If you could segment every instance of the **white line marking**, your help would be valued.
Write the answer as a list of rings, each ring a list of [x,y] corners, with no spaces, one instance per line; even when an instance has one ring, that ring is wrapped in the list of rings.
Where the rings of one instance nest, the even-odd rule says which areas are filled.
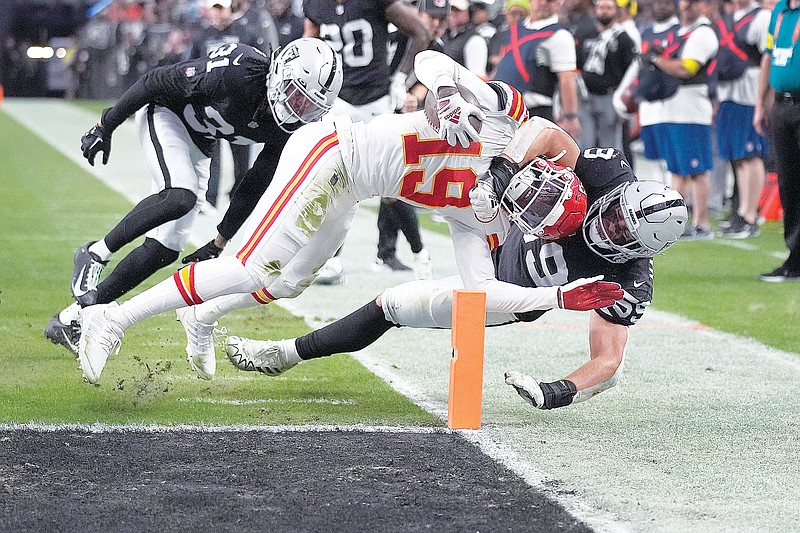
[[[438,427],[425,427],[350,425],[280,425],[272,426],[250,425],[232,425],[228,426],[212,425],[170,425],[142,424],[122,425],[97,423],[89,424],[51,424],[28,423],[24,424],[0,424],[0,431],[33,431],[45,433],[63,431],[80,431],[92,433],[123,433],[127,432],[150,433],[175,433],[186,432],[193,433],[246,432],[281,433],[298,432],[345,432],[368,433],[403,433],[426,434],[453,433],[450,429]]]
[[[297,398],[277,399],[273,398],[242,400],[231,399],[203,398],[198,397],[196,398],[176,398],[180,402],[187,402],[211,404],[230,405],[255,405],[275,403],[321,404],[340,405],[354,405],[358,403],[353,400],[341,400],[322,398]]]

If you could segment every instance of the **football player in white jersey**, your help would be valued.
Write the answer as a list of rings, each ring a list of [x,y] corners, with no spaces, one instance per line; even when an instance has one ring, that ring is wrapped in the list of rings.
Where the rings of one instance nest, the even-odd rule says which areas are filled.
[[[665,250],[678,239],[685,229],[688,216],[683,198],[675,191],[657,181],[638,181],[618,150],[611,148],[592,148],[583,151],[573,172],[548,165],[530,165],[511,178],[508,191],[523,190],[522,198],[560,193],[560,183],[580,181],[585,187],[583,210],[575,209],[582,193],[575,194],[563,204],[566,209],[586,215],[582,223],[556,227],[546,225],[548,217],[541,219],[545,226],[524,231],[520,225],[513,226],[506,242],[493,253],[497,279],[525,287],[550,287],[600,275],[621,285],[625,297],[608,307],[594,309],[589,322],[589,360],[560,380],[547,383],[518,372],[508,372],[504,378],[526,400],[538,409],[553,409],[588,399],[614,386],[621,375],[628,339],[628,328],[637,323],[653,298],[653,256]],[[460,278],[456,276],[440,280],[410,282],[386,290],[374,300],[343,318],[299,338],[276,341],[263,341],[231,336],[226,339],[228,359],[239,369],[275,376],[306,360],[361,350],[395,327],[451,328],[452,291],[463,288]],[[527,313],[487,313],[486,326],[535,321],[547,311],[538,310]],[[508,197],[503,199],[503,206],[513,214],[526,212],[521,204]]]
[[[504,214],[481,223],[470,209],[470,192],[480,175],[487,173],[494,158],[504,153],[509,165],[523,164],[538,155],[576,161],[578,149],[570,137],[553,123],[540,119],[525,122],[528,116],[520,93],[502,82],[485,82],[441,53],[427,51],[417,55],[415,66],[418,78],[437,95],[436,112],[382,116],[368,123],[353,123],[343,117],[302,127],[288,141],[271,186],[257,205],[244,243],[238,254],[189,265],[166,280],[120,305],[91,306],[82,312],[78,359],[86,380],[96,383],[109,355],[119,348],[125,330],[142,319],[165,311],[189,306],[198,328],[186,328],[190,344],[195,344],[193,364],[204,368],[207,375],[213,375],[214,350],[211,336],[216,319],[231,311],[301,294],[313,281],[319,270],[341,245],[352,222],[359,201],[374,196],[400,198],[419,206],[438,209],[449,225],[454,245],[458,270],[466,288],[485,291],[489,310],[513,313],[571,305],[578,310],[607,306],[623,296],[618,284],[590,279],[570,284],[563,293],[559,290],[521,287],[496,280],[490,250],[505,241],[511,223]],[[467,102],[456,87],[474,96],[478,105]],[[481,118],[481,123],[471,124],[472,115]],[[430,122],[438,122],[438,132]]]

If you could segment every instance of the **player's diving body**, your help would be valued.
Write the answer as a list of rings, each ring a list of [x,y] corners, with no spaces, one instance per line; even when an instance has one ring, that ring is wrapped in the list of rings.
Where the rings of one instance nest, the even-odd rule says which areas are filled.
[[[550,409],[585,400],[615,385],[621,373],[628,339],[628,328],[638,321],[651,301],[653,288],[653,256],[675,242],[684,230],[687,216],[683,200],[677,192],[655,181],[637,181],[628,164],[617,150],[612,148],[591,148],[582,152],[574,169],[588,195],[589,209],[581,231],[553,240],[527,235],[514,224],[506,241],[493,251],[494,267],[498,280],[523,287],[551,287],[599,275],[622,286],[624,297],[612,305],[594,310],[591,314],[589,329],[590,360],[561,380],[546,384],[517,372],[507,372],[506,382],[515,387],[521,396],[538,408]],[[274,376],[304,360],[363,349],[393,327],[450,328],[453,290],[465,288],[462,280],[456,276],[441,280],[409,282],[386,290],[375,300],[342,319],[302,337],[278,341],[262,341],[233,337],[227,338],[227,352],[232,364],[243,370],[256,370]],[[536,310],[529,312],[487,312],[487,326],[537,320],[547,310]],[[629,208],[635,221],[626,225],[636,227],[638,231],[627,232],[624,212]]]
[[[313,281],[318,271],[342,244],[360,201],[375,196],[403,199],[421,207],[438,209],[449,225],[461,278],[467,288],[486,291],[489,310],[510,313],[564,306],[590,308],[607,305],[621,297],[618,284],[584,279],[563,288],[559,287],[529,288],[498,281],[495,274],[490,250],[505,240],[511,224],[504,214],[486,223],[479,222],[470,208],[469,194],[479,175],[488,171],[494,157],[508,150],[521,162],[538,154],[561,154],[565,141],[577,147],[561,128],[541,119],[525,122],[527,114],[519,92],[502,83],[487,83],[442,54],[427,51],[417,55],[415,69],[420,80],[438,94],[439,132],[430,125],[424,112],[379,117],[369,123],[352,123],[344,117],[305,126],[289,138],[272,185],[258,203],[241,250],[235,255],[192,264],[156,286],[123,303],[84,309],[81,319],[82,333],[79,344],[79,361],[87,381],[96,382],[110,353],[118,349],[125,329],[147,317],[184,306],[194,306],[196,318],[210,329],[218,318],[231,311],[301,294]],[[455,91],[457,82],[474,94],[481,108],[467,102]],[[481,116],[481,141],[469,122],[470,115]],[[213,345],[207,335],[209,357],[214,358]],[[555,136],[559,142],[546,142]]]
[[[211,51],[208,56],[152,70],[131,87],[114,106],[105,110],[99,123],[81,138],[83,154],[93,166],[96,155],[102,151],[104,164],[109,160],[113,132],[129,117],[135,115],[137,130],[147,168],[152,178],[151,195],[143,199],[103,238],[80,247],[75,256],[72,289],[77,302],[57,314],[48,324],[45,336],[75,352],[80,334],[77,319],[81,307],[108,303],[125,294],[160,269],[175,261],[188,242],[193,222],[205,201],[211,151],[219,138],[240,145],[264,143],[263,149],[232,195],[232,202],[219,226],[217,238],[193,254],[190,259],[215,257],[243,224],[272,179],[290,130],[321,117],[330,108],[342,83],[341,61],[327,44],[317,39],[299,39],[271,58],[247,45],[232,43]],[[113,253],[144,235],[144,242],[123,258],[109,275],[100,282],[101,272]],[[300,84],[311,93],[307,97],[297,91],[287,94]],[[317,80],[327,74],[320,85]]]

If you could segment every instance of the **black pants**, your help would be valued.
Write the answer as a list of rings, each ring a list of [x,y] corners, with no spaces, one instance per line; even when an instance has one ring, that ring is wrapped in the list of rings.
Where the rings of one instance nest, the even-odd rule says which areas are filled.
[[[796,98],[793,102],[781,101],[778,97],[773,110],[771,136],[770,141],[774,151],[780,198],[783,209],[784,239],[790,254],[785,264],[793,271],[800,271],[800,156],[800,98]]]
[[[423,249],[417,214],[414,207],[400,200],[381,198],[377,224],[379,233],[377,255],[379,259],[384,260],[395,256],[398,232],[402,231],[411,248],[413,253],[417,253]]]

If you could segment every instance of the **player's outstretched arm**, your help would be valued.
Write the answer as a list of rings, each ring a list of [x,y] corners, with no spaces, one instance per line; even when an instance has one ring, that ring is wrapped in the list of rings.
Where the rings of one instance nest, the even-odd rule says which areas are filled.
[[[551,409],[565,406],[584,401],[611,388],[616,385],[622,372],[628,337],[628,327],[607,321],[596,313],[592,313],[589,332],[590,360],[571,373],[563,379],[550,383],[540,382],[533,377],[512,370],[505,374],[505,382],[512,387],[526,401],[538,409]]]
[[[94,160],[98,153],[103,152],[103,164],[107,164],[111,150],[111,138],[114,130],[141,108],[161,96],[167,96],[175,94],[184,94],[187,85],[186,76],[177,75],[174,66],[165,66],[154,69],[146,74],[135,83],[123,94],[115,105],[103,111],[100,121],[81,137],[81,148],[83,156],[94,166]]]

